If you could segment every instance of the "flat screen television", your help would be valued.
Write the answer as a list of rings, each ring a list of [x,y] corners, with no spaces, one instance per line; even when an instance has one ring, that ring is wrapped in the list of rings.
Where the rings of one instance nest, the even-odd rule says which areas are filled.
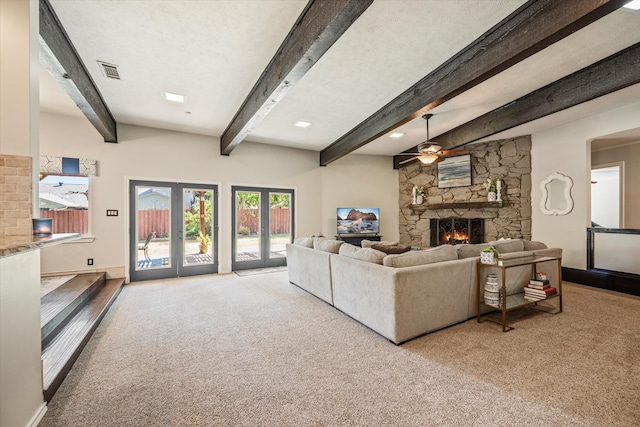
[[[375,235],[379,233],[379,221],[380,217],[379,208],[337,208],[337,234]]]

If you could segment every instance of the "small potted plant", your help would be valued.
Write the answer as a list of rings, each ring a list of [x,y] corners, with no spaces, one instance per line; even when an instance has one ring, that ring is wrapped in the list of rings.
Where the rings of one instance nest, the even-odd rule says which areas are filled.
[[[483,249],[482,250],[480,256],[480,260],[482,264],[486,264],[493,265],[497,264],[497,261],[499,256],[499,252],[493,247],[487,247]]]
[[[197,240],[199,243],[199,253],[201,254],[205,254],[209,252],[210,239],[209,235],[204,234],[201,230],[198,237],[197,236]]]
[[[483,186],[488,192],[488,201],[492,202],[496,201],[497,197],[496,190],[496,181],[494,181],[488,178],[483,185]]]

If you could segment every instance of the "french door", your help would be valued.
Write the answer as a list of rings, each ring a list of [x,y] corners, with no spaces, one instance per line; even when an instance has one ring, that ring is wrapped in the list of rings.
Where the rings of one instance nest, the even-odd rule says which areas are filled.
[[[216,273],[218,269],[217,231],[218,227],[217,186],[182,183],[173,183],[150,181],[130,181],[130,271],[131,281],[137,281]]]
[[[294,189],[281,189],[232,186],[232,270],[237,270],[286,265],[286,244],[293,241],[294,219]]]

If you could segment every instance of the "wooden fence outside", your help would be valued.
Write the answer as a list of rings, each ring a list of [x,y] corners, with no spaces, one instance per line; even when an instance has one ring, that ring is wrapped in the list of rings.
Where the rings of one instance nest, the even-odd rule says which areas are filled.
[[[40,210],[40,218],[53,218],[53,233],[88,233],[88,210],[64,210],[60,211],[48,210]],[[138,210],[138,240],[143,240],[154,230],[157,237],[168,236],[170,231],[169,210]],[[276,207],[270,209],[270,234],[287,234],[291,232],[291,226],[290,209]],[[246,226],[251,234],[259,233],[259,209],[237,209],[238,226]]]
[[[53,218],[53,233],[75,233],[88,234],[88,210],[63,210],[59,211],[47,210],[40,210],[40,218]]]
[[[274,207],[276,208],[270,208],[270,234],[287,234],[291,232],[290,210],[287,208]],[[238,209],[236,212],[237,216],[238,232],[242,226],[249,228],[250,234],[255,234],[259,232],[259,209]]]
[[[168,209],[158,210],[149,210],[138,210],[138,221],[137,225],[138,231],[138,240],[145,240],[148,234],[155,231],[157,238],[168,236],[170,232],[170,217]]]

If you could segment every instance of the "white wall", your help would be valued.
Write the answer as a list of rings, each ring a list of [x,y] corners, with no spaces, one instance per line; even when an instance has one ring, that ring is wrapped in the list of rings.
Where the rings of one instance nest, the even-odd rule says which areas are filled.
[[[590,198],[589,194],[591,161],[590,141],[601,136],[638,127],[640,112],[640,103],[635,103],[601,113],[588,118],[546,130],[532,135],[532,239],[545,242],[548,246],[563,247],[563,266],[586,270],[586,230],[590,221]],[[574,201],[574,209],[570,214],[563,216],[549,216],[542,214],[538,206],[541,198],[540,182],[554,172],[559,172],[571,177],[574,183],[572,194]]]
[[[42,416],[46,410],[42,393],[41,349],[40,336],[40,287],[39,250],[34,250],[0,258],[0,348],[2,352],[0,359],[0,426],[33,426]]]
[[[24,156],[32,156],[32,170],[37,170],[32,177],[37,178],[38,148],[39,82],[39,2],[32,1],[0,1],[0,149],[0,153]],[[37,213],[37,191],[32,187],[33,214]]]
[[[120,144],[105,143],[86,119],[42,113],[40,122],[41,154],[94,159],[98,161],[98,176],[92,178],[90,192],[90,228],[95,241],[87,243],[69,243],[42,249],[42,273],[87,270],[86,258],[94,258],[94,269],[105,270],[115,276],[124,274],[124,266],[128,265],[128,180],[135,179],[218,184],[220,191],[220,231],[219,240],[220,272],[229,272],[231,268],[231,185],[295,188],[296,192],[296,235],[302,236],[322,233],[326,236],[334,236],[335,230],[336,207],[346,205],[377,206],[381,208],[381,232],[385,238],[398,240],[397,208],[398,204],[397,171],[393,170],[391,157],[350,155],[326,167],[319,167],[319,153],[310,151],[244,142],[228,156],[219,156],[219,139],[213,137],[126,125],[118,125]],[[106,209],[118,209],[119,217],[106,217]]]

